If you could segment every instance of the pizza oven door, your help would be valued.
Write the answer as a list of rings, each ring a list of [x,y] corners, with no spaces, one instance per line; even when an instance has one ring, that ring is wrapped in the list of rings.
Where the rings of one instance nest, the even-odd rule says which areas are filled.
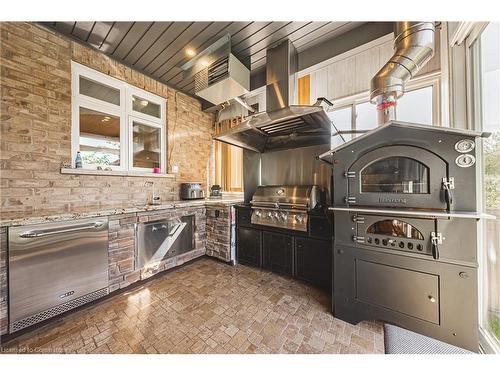
[[[448,181],[447,169],[447,163],[436,155],[422,148],[411,146],[386,146],[366,153],[354,162],[345,175],[348,180],[348,195],[345,200],[349,206],[370,206],[433,209],[449,209],[448,200],[451,204],[451,190],[443,188],[449,186],[442,181]]]
[[[361,213],[355,215],[352,219],[356,224],[356,236],[353,237],[354,242],[361,243],[372,247],[396,251],[423,255],[436,258],[437,256],[431,240],[433,232],[436,232],[436,219],[428,218],[392,217],[365,214]]]

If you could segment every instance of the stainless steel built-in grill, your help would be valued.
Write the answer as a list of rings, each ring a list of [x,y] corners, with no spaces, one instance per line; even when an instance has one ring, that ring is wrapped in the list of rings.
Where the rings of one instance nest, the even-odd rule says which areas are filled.
[[[315,185],[303,185],[305,186],[294,185],[278,186],[275,185],[271,186],[259,186],[254,194],[251,202],[252,208],[251,223],[254,224],[270,226],[301,231],[307,231],[308,221],[308,211],[317,207],[320,202],[320,188]]]

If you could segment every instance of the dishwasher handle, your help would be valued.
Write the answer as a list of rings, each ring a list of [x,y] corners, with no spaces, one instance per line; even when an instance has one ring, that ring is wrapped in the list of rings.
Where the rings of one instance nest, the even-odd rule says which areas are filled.
[[[64,233],[74,232],[77,231],[89,229],[98,229],[104,226],[105,222],[101,221],[97,221],[93,223],[80,226],[74,226],[60,229],[52,230],[43,230],[27,231],[20,234],[19,233],[19,237],[24,238],[35,238]]]

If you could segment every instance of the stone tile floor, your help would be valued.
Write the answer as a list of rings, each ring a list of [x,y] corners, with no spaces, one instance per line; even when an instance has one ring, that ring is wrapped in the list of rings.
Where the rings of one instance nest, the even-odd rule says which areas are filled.
[[[379,322],[363,322],[355,326],[334,318],[329,311],[330,295],[298,281],[258,269],[239,265],[234,267],[206,258],[201,258],[138,287],[52,322],[45,326],[10,341],[2,348],[2,352],[59,353],[383,353],[383,328]]]

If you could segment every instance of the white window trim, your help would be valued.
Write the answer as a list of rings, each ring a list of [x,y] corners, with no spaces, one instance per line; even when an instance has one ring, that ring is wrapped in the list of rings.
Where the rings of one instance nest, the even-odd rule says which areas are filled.
[[[466,91],[467,113],[467,129],[478,131],[482,131],[482,112],[481,103],[482,99],[481,84],[477,79],[480,75],[480,66],[476,64],[480,53],[479,48],[474,48],[475,42],[480,42],[480,37],[489,22],[482,22],[476,24],[465,40],[466,55]],[[500,346],[497,339],[486,329],[485,314],[488,302],[485,298],[485,270],[487,267],[487,260],[485,255],[484,244],[485,220],[479,220],[476,225],[478,234],[477,239],[477,249],[479,269],[478,270],[478,303],[479,335],[480,347],[483,352],[491,354],[496,354],[500,353]],[[479,173],[476,175],[476,184],[477,190],[482,193],[477,194],[477,206],[481,211],[484,210],[484,197],[482,192],[484,191],[483,174],[484,170],[483,161],[483,148],[481,140],[476,147],[476,155],[481,155],[477,159]]]
[[[161,173],[165,173],[166,159],[166,149],[165,128],[161,123],[155,122],[142,118],[135,116],[130,115],[128,122],[128,132],[129,146],[128,148],[129,152],[128,156],[130,163],[129,170],[134,171],[151,171],[150,168],[134,167],[133,164],[133,121],[137,122],[143,125],[160,129],[160,148],[161,152],[160,165]]]
[[[151,122],[163,125],[166,109],[163,101],[166,100],[158,96],[137,88],[132,86],[128,86],[127,99],[127,110],[130,116],[133,116],[137,118],[141,118]],[[160,118],[140,112],[133,110],[133,95],[149,101],[160,106]]]
[[[120,117],[120,166],[112,166],[113,170],[122,171],[148,171],[148,168],[132,168],[132,158],[133,154],[131,127],[133,119],[146,125],[161,128],[161,157],[160,162],[161,173],[166,173],[167,157],[166,144],[167,140],[166,119],[166,99],[148,92],[73,61],[71,65],[72,73],[72,92],[71,157],[71,166],[75,169],[75,158],[80,146],[79,141],[80,134],[79,113],[79,108],[83,107]],[[120,106],[80,94],[79,81],[80,75],[89,79],[116,89],[120,91]],[[159,118],[132,110],[132,95],[138,96],[154,103],[160,105],[161,118]],[[96,165],[85,165],[83,169],[94,170],[99,166]]]
[[[405,86],[405,91],[408,92],[427,87],[432,85],[432,94],[433,98],[432,109],[432,117],[434,125],[439,125],[441,116],[441,104],[440,106],[441,98],[440,93],[441,81],[440,72],[435,72],[411,79]],[[334,104],[330,111],[351,107],[352,119],[351,128],[355,130],[356,128],[356,112],[355,107],[360,104],[367,103],[370,99],[370,91],[366,91],[361,93],[345,97],[332,100]]]

